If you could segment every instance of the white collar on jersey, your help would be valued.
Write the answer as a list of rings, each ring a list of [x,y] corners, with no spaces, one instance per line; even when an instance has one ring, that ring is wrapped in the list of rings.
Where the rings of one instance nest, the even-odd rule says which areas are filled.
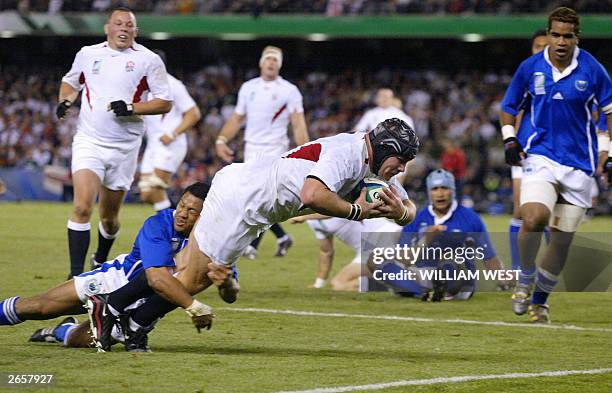
[[[124,51],[128,49],[133,49],[131,50],[136,51],[138,50],[134,47],[137,45],[135,41],[134,41],[132,46],[128,48],[122,49],[124,50],[119,50],[111,48],[107,41],[104,41],[103,46],[105,49],[113,53],[114,54],[120,54],[124,53]]]
[[[546,62],[551,66],[552,70],[553,81],[556,83],[563,78],[571,74],[571,73],[578,65],[577,57],[578,57],[580,50],[576,45],[570,65],[561,72],[551,63],[548,53],[549,45],[544,50],[544,57]]]
[[[429,213],[433,216],[434,220],[434,225],[440,225],[449,220],[454,212],[457,208],[458,204],[456,200],[453,200],[451,206],[449,210],[444,216],[440,217],[439,218],[435,212],[434,212],[432,204],[428,205],[428,209]]]

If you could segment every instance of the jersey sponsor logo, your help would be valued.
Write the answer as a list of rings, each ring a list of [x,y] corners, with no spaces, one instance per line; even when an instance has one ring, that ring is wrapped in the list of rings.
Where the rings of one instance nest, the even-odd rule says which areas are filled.
[[[545,94],[545,76],[543,72],[535,72],[534,75],[534,86],[535,94],[537,95],[541,95]]]
[[[588,82],[585,80],[576,80],[575,83],[575,88],[580,91],[584,91],[586,90],[588,86]]]
[[[563,95],[559,92],[558,92],[553,95],[552,99],[557,100],[564,100],[564,99]]]
[[[135,63],[133,61],[129,61],[126,63],[125,70],[127,72],[133,72],[135,67]]]
[[[100,73],[101,65],[102,61],[100,60],[95,60],[92,67],[92,74],[98,74]]]

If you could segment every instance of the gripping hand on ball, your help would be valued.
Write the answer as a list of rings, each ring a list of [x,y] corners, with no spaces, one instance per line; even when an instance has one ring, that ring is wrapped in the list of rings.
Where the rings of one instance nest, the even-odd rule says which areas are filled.
[[[511,137],[504,139],[504,143],[505,159],[506,163],[512,166],[521,166],[520,161],[524,159],[526,156],[517,138],[515,137]]]
[[[108,108],[109,112],[111,109],[117,117],[124,116],[130,116],[134,114],[134,111],[133,104],[128,104],[125,102],[121,100],[117,101],[114,101],[109,104]]]

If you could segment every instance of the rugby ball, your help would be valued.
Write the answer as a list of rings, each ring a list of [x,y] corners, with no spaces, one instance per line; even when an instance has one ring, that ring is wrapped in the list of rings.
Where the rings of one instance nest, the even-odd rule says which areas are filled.
[[[390,186],[384,181],[379,179],[373,178],[365,178],[363,181],[366,189],[366,193],[365,198],[367,202],[372,203],[376,201],[383,201],[380,197],[380,193],[382,188],[387,188]]]

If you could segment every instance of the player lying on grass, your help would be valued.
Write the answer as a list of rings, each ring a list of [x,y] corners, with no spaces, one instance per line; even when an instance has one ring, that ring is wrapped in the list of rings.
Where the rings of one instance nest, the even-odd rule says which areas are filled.
[[[503,264],[497,256],[484,223],[475,212],[458,204],[455,195],[455,179],[451,173],[441,168],[430,173],[426,179],[427,192],[430,204],[418,212],[414,221],[403,228],[400,243],[415,248],[464,249],[468,247],[476,250],[480,248],[485,267],[489,270],[503,270]],[[381,282],[400,294],[416,296],[428,300],[430,296],[432,301],[449,300],[466,300],[472,297],[476,288],[476,279],[439,280],[435,279],[430,280],[421,278],[421,274],[416,274],[416,280],[386,280]],[[446,260],[433,257],[426,260],[420,257],[417,261],[403,260],[396,263],[384,263],[377,267],[370,262],[368,266],[390,273],[400,273],[401,269],[435,269],[447,272],[445,275],[452,277],[451,271],[462,270],[476,271],[474,258]],[[510,281],[498,281],[499,288],[505,290],[509,288]]]
[[[212,324],[213,313],[209,307],[193,298],[172,274],[174,269],[181,270],[184,266],[184,261],[176,254],[185,247],[189,235],[200,212],[209,189],[208,184],[196,183],[187,188],[180,200],[176,210],[168,209],[160,212],[146,220],[138,234],[131,253],[127,255],[121,255],[114,260],[105,263],[98,269],[84,273],[40,295],[28,298],[12,297],[0,302],[0,325],[12,325],[28,320],[52,319],[59,316],[82,313],[82,304],[96,298],[99,294],[111,292],[125,285],[131,281],[146,281],[154,291],[170,301],[180,305],[193,317],[203,317],[198,320],[202,328]],[[122,311],[132,303],[117,307]]]
[[[402,227],[388,220],[381,218],[359,221],[353,221],[336,217],[331,217],[318,214],[309,215],[292,218],[290,222],[296,224],[306,222],[313,231],[319,242],[319,267],[316,279],[310,288],[323,288],[326,284],[330,274],[334,258],[334,238],[338,239],[354,250],[355,255],[351,262],[338,271],[330,281],[331,289],[342,291],[358,291],[360,286],[361,269],[362,233],[371,233],[376,232],[385,233],[400,232]]]

